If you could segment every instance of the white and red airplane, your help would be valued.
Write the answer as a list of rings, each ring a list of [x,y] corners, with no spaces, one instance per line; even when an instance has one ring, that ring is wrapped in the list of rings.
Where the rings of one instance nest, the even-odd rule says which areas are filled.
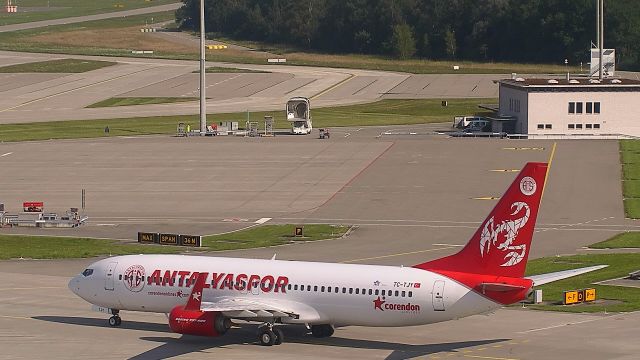
[[[390,327],[420,325],[450,320],[492,311],[505,305],[524,301],[531,293],[534,286],[603,268],[598,266],[528,277],[524,277],[528,255],[547,172],[547,163],[528,163],[465,247],[456,254],[410,267],[364,265],[175,255],[137,255],[112,257],[95,262],[69,282],[69,288],[80,297],[94,305],[94,309],[111,314],[109,325],[120,326],[119,310],[167,313],[170,327],[176,333],[207,336],[221,336],[230,328],[232,319],[260,323],[258,340],[263,345],[281,344],[283,333],[276,324],[306,324],[315,337],[332,336],[335,327],[349,325]]]

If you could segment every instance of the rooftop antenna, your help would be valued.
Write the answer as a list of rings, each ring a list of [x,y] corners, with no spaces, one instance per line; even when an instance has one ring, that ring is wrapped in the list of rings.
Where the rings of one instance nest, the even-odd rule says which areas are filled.
[[[599,79],[602,83],[603,79],[603,65],[604,31],[604,0],[598,0],[598,8],[597,12],[598,18],[598,29],[597,34],[598,38],[597,43],[599,50]]]

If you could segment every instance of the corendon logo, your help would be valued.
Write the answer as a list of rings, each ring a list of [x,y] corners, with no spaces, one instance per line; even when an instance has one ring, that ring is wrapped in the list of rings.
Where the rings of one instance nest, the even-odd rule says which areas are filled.
[[[420,312],[420,307],[421,306],[409,303],[404,304],[392,303],[386,301],[384,297],[382,299],[379,295],[376,299],[373,300],[374,310],[378,310],[383,311],[388,310],[406,312]]]
[[[527,223],[530,216],[530,208],[528,204],[524,202],[514,202],[511,206],[512,211],[511,216],[520,216],[511,220],[504,220],[495,225],[499,221],[495,221],[493,216],[487,221],[482,231],[480,241],[480,253],[482,257],[489,253],[491,245],[495,245],[498,250],[505,252],[503,267],[516,265],[523,260],[526,253],[527,247],[525,244],[519,245],[513,245],[518,235],[519,230],[523,228]],[[499,243],[499,238],[505,239]]]
[[[127,289],[133,292],[140,292],[144,288],[145,282],[144,283],[145,277],[145,270],[143,266],[139,265],[133,265],[126,269],[124,276],[124,284]]]

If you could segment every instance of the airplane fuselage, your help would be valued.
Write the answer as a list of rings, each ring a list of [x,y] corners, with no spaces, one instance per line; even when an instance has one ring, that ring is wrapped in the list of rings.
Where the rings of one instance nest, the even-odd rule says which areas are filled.
[[[283,318],[283,322],[290,323],[375,326],[402,326],[434,323],[491,311],[502,305],[443,275],[415,268],[384,266],[214,257],[173,255],[131,255],[113,257],[98,261],[89,267],[93,272],[87,276],[81,274],[72,279],[68,287],[91,304],[110,309],[168,313],[176,306],[184,304],[198,275],[206,273],[206,284],[203,290],[203,301],[224,298],[239,298],[283,304],[294,304],[304,314],[299,318]]]

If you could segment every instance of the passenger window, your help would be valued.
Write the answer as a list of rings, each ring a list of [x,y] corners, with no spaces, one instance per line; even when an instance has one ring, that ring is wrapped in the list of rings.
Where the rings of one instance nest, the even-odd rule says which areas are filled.
[[[355,291],[356,294],[359,294],[359,288],[356,288]]]
[[[119,280],[122,280],[122,276],[121,273],[119,276]]]
[[[339,293],[339,287],[335,287],[335,293]]]
[[[288,286],[288,290],[291,290],[292,289],[292,285],[290,284],[288,284],[287,288]]]
[[[376,289],[375,291],[375,295],[379,295],[379,289]]]
[[[386,291],[384,290],[382,290],[382,296],[385,296]]]
[[[300,291],[304,291],[305,286],[303,285],[300,286]]]
[[[318,286],[314,286],[314,292],[317,292],[318,290]]]
[[[346,292],[346,287],[343,287],[342,289],[342,293],[345,294]]]
[[[369,289],[368,292],[369,295],[372,295],[372,289]]]
[[[353,288],[349,288],[349,294],[353,294]]]
[[[399,292],[397,289],[395,292],[395,296],[398,297],[399,296]]]
[[[408,294],[409,297],[412,297],[412,291],[409,291]]]
[[[294,286],[294,290],[298,290],[298,286],[296,283]]]
[[[307,291],[311,291],[311,285],[307,285]]]
[[[401,297],[405,297],[406,293],[407,292],[403,291],[401,293]]]
[[[325,290],[325,286],[321,286],[321,292],[324,292]]]

